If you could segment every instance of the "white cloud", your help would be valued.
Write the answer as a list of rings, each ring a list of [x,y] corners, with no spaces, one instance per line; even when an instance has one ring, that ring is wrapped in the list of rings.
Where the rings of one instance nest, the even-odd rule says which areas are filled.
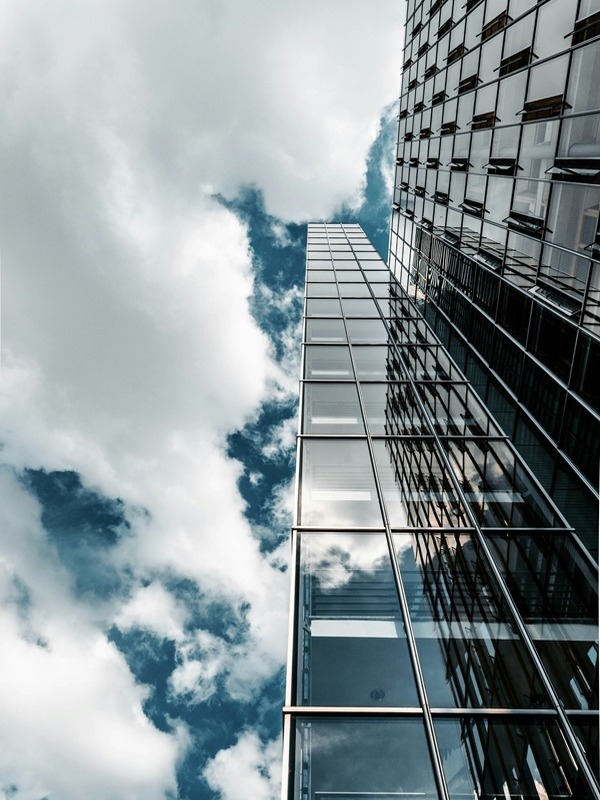
[[[38,506],[6,470],[0,471],[0,492],[4,498],[0,513],[0,633],[3,656],[0,663],[0,787],[10,782],[18,787],[18,800],[49,795],[66,800],[78,800],[82,797],[100,800],[112,796],[127,798],[161,798],[175,787],[175,765],[185,741],[177,734],[169,735],[156,729],[146,717],[141,706],[149,690],[135,682],[123,657],[92,622],[86,608],[76,606],[69,593],[64,574],[40,524]]]
[[[175,598],[157,581],[153,581],[151,584],[138,588],[133,596],[120,610],[115,619],[115,624],[123,631],[141,628],[150,631],[160,637],[180,642],[184,637],[184,628],[188,614],[187,609],[177,602]]]
[[[246,800],[249,796],[256,800],[276,800],[280,795],[281,773],[281,739],[263,743],[254,732],[248,731],[241,734],[236,743],[231,747],[220,752],[207,765],[203,774],[212,789],[218,792],[221,800]]]
[[[5,731],[0,766],[0,787],[14,780],[25,796],[51,791],[58,797],[162,797],[171,788],[185,735],[156,731],[141,710],[145,694],[104,632],[112,625],[146,629],[177,642],[180,663],[172,679],[173,692],[211,692],[220,677],[231,696],[248,699],[282,662],[286,645],[287,579],[275,562],[261,554],[236,485],[244,467],[225,457],[224,434],[243,425],[265,398],[281,399],[296,388],[297,362],[284,370],[273,363],[269,343],[249,313],[248,298],[253,290],[252,258],[246,228],[210,194],[235,195],[243,184],[253,183],[263,190],[268,211],[284,219],[325,216],[344,199],[360,192],[366,153],[376,131],[379,110],[395,93],[400,39],[395,0],[310,2],[300,9],[292,1],[186,0],[177,6],[118,0],[56,0],[7,0],[0,37],[0,95],[5,118],[0,134],[0,230],[3,276],[3,353],[0,404],[2,458],[9,467],[77,471],[86,485],[123,501],[132,531],[108,555],[138,591],[93,608],[70,593],[71,578],[47,540],[30,497],[7,477],[1,557],[8,589],[1,619],[10,665],[0,686]],[[207,595],[247,609],[248,637],[236,652],[218,640],[191,640],[185,610],[159,580],[164,574],[196,582]],[[291,316],[281,338],[289,364],[296,349],[298,327],[292,313],[298,294],[269,298]],[[242,736],[241,761],[267,793],[260,769],[266,750]],[[26,614],[16,599],[21,581],[31,591]]]

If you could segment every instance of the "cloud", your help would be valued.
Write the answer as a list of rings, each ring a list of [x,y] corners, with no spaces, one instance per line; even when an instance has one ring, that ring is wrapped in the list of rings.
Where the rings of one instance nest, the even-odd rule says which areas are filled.
[[[172,692],[194,704],[213,696],[218,684],[233,698],[251,699],[282,664],[286,643],[288,589],[280,551],[262,554],[237,486],[245,467],[225,454],[225,436],[256,417],[261,404],[285,402],[297,381],[298,288],[280,295],[256,283],[257,254],[251,249],[247,226],[216,197],[234,198],[247,183],[260,188],[269,212],[283,220],[320,217],[362,191],[365,156],[376,132],[380,108],[395,94],[399,36],[394,0],[311,2],[300,12],[292,1],[183,0],[176,10],[157,2],[56,0],[8,0],[0,36],[0,93],[6,120],[0,132],[0,233],[3,275],[1,441],[6,498],[1,550],[4,602],[1,619],[10,663],[0,684],[0,709],[4,710],[5,747],[0,759],[0,788],[14,782],[25,796],[157,798],[174,791],[175,770],[186,741],[181,724],[160,732],[143,713],[150,689],[138,684],[107,633],[115,626],[126,632],[144,631],[175,643],[177,665],[170,682]],[[77,563],[43,530],[38,504],[14,476],[27,469],[76,472],[85,490],[119,501],[128,532],[103,551],[101,563],[121,577],[104,600],[75,593]],[[169,588],[169,581],[190,581],[208,598],[230,606],[240,623],[239,642],[193,626],[193,614]],[[234,798],[236,789],[218,770],[238,746],[240,778],[253,770],[259,798],[272,790],[271,750],[247,733],[212,766],[212,779]],[[251,312],[262,301],[282,317],[278,352]],[[290,432],[284,423],[272,440],[274,448],[287,447]],[[280,249],[289,236],[280,220],[270,232]],[[273,512],[283,515],[284,491],[274,493]]]
[[[35,147],[35,159],[50,178],[57,158],[61,168],[71,179],[57,201],[67,203],[80,169],[87,179],[102,171],[107,157],[120,174],[106,173],[101,183],[133,180],[149,163],[155,167],[143,177],[145,191],[151,194],[158,188],[195,195],[201,186],[233,197],[241,184],[257,184],[263,189],[268,210],[284,220],[325,216],[344,200],[361,192],[366,153],[375,136],[380,108],[398,95],[401,31],[397,4],[391,0],[334,0],[304,3],[301,14],[293,0],[271,1],[179,2],[177,12],[157,2],[141,6],[132,0],[93,0],[83,7],[73,0],[60,0],[49,9],[39,0],[10,3],[2,51],[12,77],[4,80],[7,120],[5,135],[9,140],[26,126],[28,135],[17,147],[22,151]],[[74,139],[84,136],[92,150],[70,149]],[[148,230],[143,215],[138,221],[140,235]],[[84,220],[85,208],[75,218],[78,225]]]
[[[264,744],[254,732],[248,731],[241,734],[236,743],[231,747],[221,751],[207,765],[203,774],[210,787],[219,793],[220,800],[244,800],[249,797],[259,800],[276,800],[280,795],[281,773],[281,740],[275,740]]]
[[[18,786],[17,799],[53,795],[65,800],[100,799],[110,796],[160,798],[175,788],[175,765],[181,754],[180,736],[159,731],[147,719],[142,708],[149,689],[135,682],[122,655],[96,627],[85,607],[75,604],[67,589],[62,570],[41,526],[37,505],[7,470],[0,471],[0,491],[4,499],[0,514],[0,627],[3,655],[0,665],[0,713],[4,722],[0,734],[0,787],[10,782]]]

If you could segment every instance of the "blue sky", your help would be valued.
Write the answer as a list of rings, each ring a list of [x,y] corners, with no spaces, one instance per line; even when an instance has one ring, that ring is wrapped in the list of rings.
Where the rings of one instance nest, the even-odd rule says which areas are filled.
[[[277,797],[281,755],[279,738],[287,623],[287,561],[295,435],[305,230],[309,219],[357,220],[386,255],[401,39],[399,3],[384,0],[303,4],[302,17],[293,2],[182,0],[176,14],[165,4],[110,0],[86,3],[8,2],[2,39],[0,85],[7,120],[0,138],[2,295],[2,380],[0,398],[0,630],[4,652],[0,670],[0,798],[68,800],[112,798],[267,799]]]

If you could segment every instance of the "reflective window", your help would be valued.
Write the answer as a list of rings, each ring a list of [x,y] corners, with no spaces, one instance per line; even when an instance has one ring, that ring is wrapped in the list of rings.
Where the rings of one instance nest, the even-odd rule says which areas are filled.
[[[510,590],[547,671],[565,707],[585,710],[598,708],[598,595],[596,577],[587,561],[568,537],[558,532],[551,534],[534,534],[507,531],[501,535],[495,534],[487,535],[494,557],[508,584]]]
[[[556,723],[552,720],[529,724],[492,719],[477,718],[475,719],[449,720],[435,719],[434,724],[452,800],[464,800],[468,797],[561,800],[568,798],[586,800],[593,796],[575,767],[574,760]]]
[[[343,321],[340,319],[306,319],[306,342],[346,342],[346,337]]]
[[[306,303],[306,312],[307,316],[321,316],[330,317],[341,316],[341,311],[339,299],[316,299],[308,299]]]
[[[354,379],[348,346],[313,346],[307,345],[305,349],[305,367],[304,378],[337,380]]]
[[[387,342],[390,337],[383,322],[379,319],[348,319],[346,322],[350,342],[354,344]]]
[[[471,534],[406,533],[393,535],[397,557],[408,602],[430,705],[440,707],[465,707],[536,708],[549,706],[549,700],[531,659],[515,627],[514,620],[496,584],[491,576]]]
[[[443,439],[453,469],[457,478],[461,483],[468,503],[480,524],[485,527],[528,526],[552,527],[557,521],[553,510],[513,452],[506,443],[486,440],[461,440]]]
[[[324,384],[312,383],[306,383],[304,387],[303,402],[303,432],[317,434],[364,434],[364,429],[356,385],[352,383],[340,384],[328,383]]]
[[[342,303],[343,311],[346,316],[366,317],[378,317],[379,315],[376,305],[372,299],[355,299],[343,298]]]
[[[370,458],[366,440],[345,440],[341,439],[313,440],[303,439],[301,445],[302,485],[300,501],[300,520],[302,525],[342,528],[346,527],[381,526],[382,520]]]
[[[301,537],[300,576],[298,585],[299,633],[299,647],[298,702],[302,704],[334,706],[394,706],[417,707],[418,701],[385,534],[303,533]]]
[[[418,798],[422,800],[438,800],[423,725],[420,719],[387,720],[363,719],[320,719],[302,718],[297,720],[295,737],[294,800],[377,800],[385,798]]]
[[[392,527],[420,526],[429,527],[452,527],[468,525],[468,521],[461,502],[432,440],[423,438],[374,440],[373,445],[377,469],[389,521]]]

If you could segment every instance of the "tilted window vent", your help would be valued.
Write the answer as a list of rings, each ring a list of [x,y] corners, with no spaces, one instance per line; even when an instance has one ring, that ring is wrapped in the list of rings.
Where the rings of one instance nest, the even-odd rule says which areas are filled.
[[[509,216],[503,220],[507,225],[509,229],[538,238],[542,238],[544,232],[549,230],[545,226],[543,218],[534,217],[530,215],[511,210]]]
[[[436,191],[433,195],[433,200],[438,203],[444,205],[448,205],[450,199],[448,194],[442,192]]]
[[[448,65],[453,63],[464,55],[468,51],[462,43],[455,48],[450,52],[446,58]]]
[[[412,57],[410,57],[403,63],[402,67],[404,71],[405,70],[409,68],[412,64],[413,62]]]
[[[541,119],[545,119],[560,116],[566,108],[572,107],[564,101],[564,95],[561,94],[532,101],[525,103],[524,107],[518,114],[523,115],[523,121],[531,121]]]
[[[446,91],[442,90],[433,95],[431,103],[432,106],[435,106],[441,103],[445,100],[447,96]]]
[[[584,247],[584,250],[589,251],[591,255],[594,260],[600,260],[600,229],[596,234],[594,241]],[[596,210],[599,208],[596,206]]]
[[[442,124],[440,129],[440,133],[442,136],[447,135],[454,134],[458,128],[456,121],[450,121]]]
[[[407,132],[404,136],[404,141],[410,141],[414,138],[414,134],[411,132]]]
[[[481,36],[482,42],[490,38],[505,27],[512,19],[505,10],[489,22],[482,28]]]
[[[400,211],[401,208],[400,203],[396,202],[393,202],[392,205],[393,210],[396,211]]]
[[[465,8],[465,9],[467,13],[477,6],[483,0],[467,0],[466,4],[462,7]]]
[[[439,167],[439,159],[434,157],[431,157],[427,159],[426,163],[426,167],[429,169],[438,169]]]
[[[417,196],[424,197],[426,193],[426,190],[424,186],[415,186],[414,192]]]
[[[454,24],[452,18],[449,18],[446,22],[441,25],[436,34],[438,39],[442,38],[444,35],[450,31]]]
[[[399,114],[399,118],[400,120],[405,119],[408,115],[408,110],[407,108],[403,108]]]
[[[475,74],[461,80],[457,88],[459,95],[471,90],[475,89],[481,81],[476,73]]]
[[[502,259],[496,255],[484,249],[479,249],[473,257],[476,261],[482,264],[492,270],[498,272],[501,270],[503,263]]]
[[[600,34],[600,11],[578,21],[572,33],[573,37],[572,41],[572,45],[576,45],[592,39]],[[566,38],[572,34],[567,34]]]
[[[419,137],[423,139],[428,138],[431,136],[432,132],[431,128],[427,127],[420,129],[420,132]]]
[[[600,183],[600,158],[563,158],[561,159],[555,159],[553,166],[545,171],[554,180],[566,180],[572,182],[594,183],[595,184]],[[589,144],[587,146],[598,149],[598,144]],[[586,145],[583,144],[579,146],[583,149]]]
[[[404,161],[403,157],[397,157],[395,162],[397,166],[402,166],[404,165]]]
[[[539,58],[532,51],[531,47],[528,47],[512,55],[505,58],[500,62],[499,71],[499,76],[504,76],[529,65],[534,58]]]
[[[409,183],[405,181],[404,181],[400,183],[400,188],[405,191],[409,189]]]
[[[417,167],[421,165],[421,163],[418,157],[411,157],[409,161],[409,165],[412,167]]]
[[[433,64],[425,71],[424,76],[425,80],[427,80],[434,76],[435,76],[438,71],[437,65]]]
[[[444,4],[445,0],[434,0],[428,12],[429,16],[433,16],[442,6]]]
[[[412,219],[414,216],[414,211],[411,209],[405,208],[403,211],[404,215],[407,217]]]
[[[433,226],[433,224],[431,220],[425,217],[422,217],[420,221],[421,226],[427,230],[432,230]]]
[[[414,89],[418,85],[418,81],[417,78],[415,78],[409,82],[408,85],[408,89],[410,90]]]
[[[427,51],[429,48],[429,42],[424,42],[419,49],[417,54],[419,58],[423,56]]]
[[[411,33],[411,38],[415,38],[413,37],[420,32],[423,26],[422,22],[420,21],[419,21],[412,30]]]
[[[484,207],[483,203],[465,198],[463,202],[459,206],[464,212],[477,217],[483,218],[484,214],[489,212]]]
[[[471,126],[473,130],[477,130],[494,127],[495,122],[499,121],[494,112],[492,111],[486,113],[475,115],[472,119]]]
[[[424,102],[420,101],[421,102],[416,103],[413,108],[413,113],[417,113],[421,112],[424,108],[425,106]]]
[[[490,175],[497,175],[514,176],[517,174],[517,170],[523,170],[518,164],[516,158],[490,158],[490,161],[484,167]]]
[[[439,236],[439,238],[448,243],[456,247],[460,246],[460,236],[454,232],[450,230],[446,229]]]
[[[581,302],[575,298],[562,292],[552,285],[550,285],[538,279],[538,283],[529,289],[529,292],[542,300],[549,305],[559,310],[568,316],[575,316],[579,314],[581,309]]]
[[[467,172],[468,167],[472,166],[467,158],[461,158],[455,157],[450,161],[448,165],[452,171],[456,171]]]

